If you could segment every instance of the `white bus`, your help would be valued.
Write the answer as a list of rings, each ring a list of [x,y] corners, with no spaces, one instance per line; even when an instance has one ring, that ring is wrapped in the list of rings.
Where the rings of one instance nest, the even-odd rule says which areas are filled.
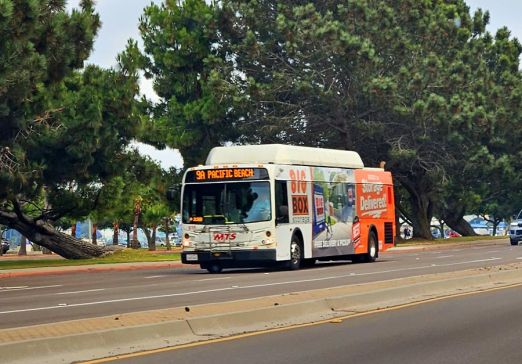
[[[182,186],[182,263],[198,265],[212,273],[220,272],[224,268],[281,265],[294,270],[312,264],[317,260],[333,260],[346,259],[371,262],[375,260],[380,252],[394,245],[395,234],[393,188],[391,174],[379,168],[365,168],[357,152],[273,144],[221,147],[211,149],[206,164],[188,169],[184,176]]]

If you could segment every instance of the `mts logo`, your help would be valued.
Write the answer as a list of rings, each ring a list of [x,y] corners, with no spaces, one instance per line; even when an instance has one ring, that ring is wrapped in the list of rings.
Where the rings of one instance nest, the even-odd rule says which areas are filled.
[[[213,240],[217,241],[234,240],[236,239],[236,233],[214,233],[213,238]]]
[[[306,195],[296,195],[292,196],[293,215],[307,215],[309,214],[308,203],[308,196]]]

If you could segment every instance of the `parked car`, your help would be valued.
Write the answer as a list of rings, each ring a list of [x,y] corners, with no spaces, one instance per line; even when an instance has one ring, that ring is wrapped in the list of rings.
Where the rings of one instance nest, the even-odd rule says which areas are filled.
[[[452,230],[448,232],[448,238],[460,237],[461,235],[458,233]]]
[[[10,245],[8,241],[2,239],[1,245],[2,253],[2,254],[6,254],[9,249],[10,249]]]
[[[518,245],[521,240],[522,242],[522,209],[517,216],[513,218],[515,219],[511,222],[510,227],[509,233],[510,241],[511,245]]]

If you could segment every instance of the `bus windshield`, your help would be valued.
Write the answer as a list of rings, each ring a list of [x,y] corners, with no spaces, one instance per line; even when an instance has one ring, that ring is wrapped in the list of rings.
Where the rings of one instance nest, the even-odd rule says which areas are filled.
[[[272,216],[270,198],[270,186],[268,181],[262,182],[239,182],[217,183],[187,184],[184,189],[183,198],[183,206],[182,217],[183,223],[190,224],[217,225],[228,224],[237,224],[267,221],[271,220]]]

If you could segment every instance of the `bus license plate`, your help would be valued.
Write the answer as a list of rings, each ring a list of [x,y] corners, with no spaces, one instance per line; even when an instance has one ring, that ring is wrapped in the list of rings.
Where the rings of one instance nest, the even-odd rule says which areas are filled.
[[[189,261],[198,261],[198,255],[196,254],[187,254],[186,256],[186,260]]]

